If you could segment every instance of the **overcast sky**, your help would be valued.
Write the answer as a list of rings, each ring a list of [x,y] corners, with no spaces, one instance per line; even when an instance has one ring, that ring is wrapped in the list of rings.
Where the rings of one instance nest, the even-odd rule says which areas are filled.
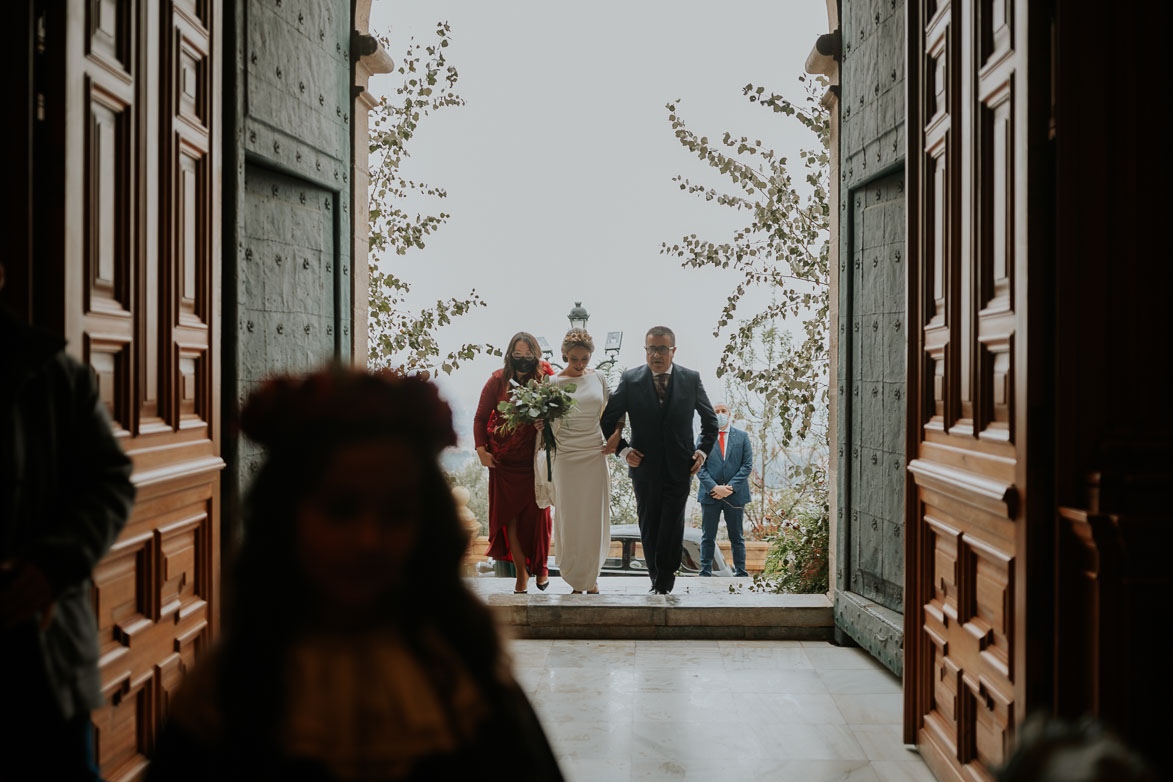
[[[715,373],[724,338],[713,337],[714,325],[738,276],[719,270],[682,269],[678,259],[659,255],[659,244],[690,233],[723,242],[745,217],[681,192],[671,180],[677,173],[712,184],[724,184],[675,141],[664,104],[680,98],[679,111],[696,133],[720,138],[724,131],[761,139],[792,158],[816,139],[795,121],[748,103],[740,89],[750,81],[800,101],[803,61],[827,24],[824,2],[702,2],[628,0],[621,2],[374,0],[371,29],[391,35],[396,65],[410,38],[431,42],[436,21],[447,20],[453,26],[449,60],[460,72],[457,90],[468,104],[427,117],[410,143],[405,175],[448,189],[449,197],[429,208],[453,214],[422,250],[384,260],[413,287],[412,300],[422,305],[475,289],[489,304],[441,331],[440,344],[450,349],[464,342],[488,341],[502,348],[514,331],[531,331],[556,347],[569,325],[565,316],[576,301],[584,302],[600,360],[606,331],[625,331],[621,363],[632,367],[643,361],[643,334],[650,325],[667,324],[677,332],[677,362],[699,371],[713,401],[724,394]],[[460,417],[470,418],[482,385],[501,360],[492,356],[471,362],[439,383]],[[397,74],[372,80],[374,93],[393,92]]]

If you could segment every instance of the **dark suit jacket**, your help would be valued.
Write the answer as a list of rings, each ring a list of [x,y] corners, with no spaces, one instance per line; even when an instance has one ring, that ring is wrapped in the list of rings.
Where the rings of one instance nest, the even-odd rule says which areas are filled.
[[[749,477],[752,470],[753,460],[752,447],[747,432],[730,426],[726,438],[726,454],[722,456],[719,443],[713,447],[698,475],[699,482],[698,499],[701,504],[706,505],[722,503],[735,507],[743,507],[750,502]],[[729,485],[733,490],[734,494],[720,500],[712,497],[710,493],[718,485]]]
[[[56,607],[45,629],[30,621],[8,631],[8,639],[30,641],[24,648],[38,649],[42,660],[21,662],[30,665],[40,663],[64,719],[102,706],[98,666],[99,642],[91,598],[90,573],[116,538],[128,518],[135,493],[130,478],[133,465],[117,443],[91,369],[63,353],[63,340],[25,326],[0,312],[0,559],[33,562],[47,577],[55,593]]]
[[[609,436],[622,416],[626,415],[631,425],[631,441],[621,440],[619,448],[620,452],[629,445],[645,456],[640,468],[629,468],[633,479],[652,476],[687,481],[695,450],[708,454],[717,440],[717,419],[697,372],[675,364],[663,407],[659,404],[651,370],[646,364],[625,372],[604,411],[600,425],[605,437]],[[693,445],[693,412],[699,414],[701,421],[700,445]]]

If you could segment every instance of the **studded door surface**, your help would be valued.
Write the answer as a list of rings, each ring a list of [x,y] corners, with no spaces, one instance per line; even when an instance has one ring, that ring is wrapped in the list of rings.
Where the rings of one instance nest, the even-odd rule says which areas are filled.
[[[844,197],[840,199],[838,284],[837,455],[834,611],[836,627],[898,675],[903,667],[904,517],[907,320],[905,316],[906,280],[904,163],[906,154],[905,93],[904,0],[847,0],[841,4],[840,175]]]
[[[851,333],[841,344],[850,346],[843,358],[850,385],[840,407],[846,414],[841,430],[845,435],[841,497],[849,516],[841,529],[839,568],[844,572],[835,594],[838,622],[854,639],[896,672],[901,671],[900,636],[904,595],[905,380],[906,344],[905,315],[904,172],[900,170],[869,182],[855,191],[849,231],[850,274],[843,276]]]
[[[910,260],[913,343],[909,359],[911,404],[909,444],[916,495],[909,498],[909,592],[906,632],[906,737],[916,741],[933,771],[942,779],[985,780],[1004,761],[1015,725],[1024,716],[1028,690],[1026,657],[1028,520],[1026,511],[1027,379],[1031,350],[1026,331],[1028,225],[1021,216],[1028,190],[1026,56],[1030,10],[1026,0],[920,0],[909,7]]]
[[[350,360],[353,277],[351,258],[351,153],[353,137],[351,110],[351,8],[344,0],[242,0],[232,7],[235,84],[231,122],[239,143],[225,191],[234,208],[225,226],[226,242],[235,247],[235,254],[225,260],[225,320],[235,328],[234,352],[225,361],[225,418],[235,420],[244,401],[263,379],[274,374],[306,372],[334,359]],[[260,450],[249,441],[226,432],[224,456],[232,466],[224,479],[225,501],[236,505],[244,499],[259,462]]]
[[[101,675],[107,704],[93,714],[97,759],[107,780],[139,778],[175,687],[212,638],[218,622],[219,428],[219,188],[220,1],[180,0],[159,3],[128,0],[75,0],[41,5],[42,36],[36,62],[43,103],[34,156],[38,249],[37,322],[65,335],[71,351],[93,368],[122,446],[133,458],[138,497],[128,525],[93,575],[93,604],[99,629]]]
[[[243,292],[239,305],[238,382],[242,398],[269,376],[278,373],[296,373],[314,370],[337,356],[342,326],[336,294],[343,281],[337,258],[334,214],[338,211],[335,194],[306,181],[257,166],[246,166],[245,201],[240,225],[246,250],[240,270]],[[262,450],[246,438],[239,443],[239,483],[246,488],[260,463]]]

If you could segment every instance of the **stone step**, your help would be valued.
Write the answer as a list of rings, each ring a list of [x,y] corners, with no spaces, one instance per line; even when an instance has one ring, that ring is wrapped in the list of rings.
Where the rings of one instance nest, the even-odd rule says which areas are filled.
[[[614,639],[831,640],[833,633],[832,603],[826,595],[771,594],[750,592],[750,579],[678,578],[672,595],[648,594],[649,580],[643,577],[600,578],[600,595],[570,595],[570,586],[558,578],[551,578],[547,592],[538,591],[532,578],[528,595],[513,594],[513,578],[478,577],[466,579],[471,588],[484,599],[508,633],[517,638],[546,639]]]

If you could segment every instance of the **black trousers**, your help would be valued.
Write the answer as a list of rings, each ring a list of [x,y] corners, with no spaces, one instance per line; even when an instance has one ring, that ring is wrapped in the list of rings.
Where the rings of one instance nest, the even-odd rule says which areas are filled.
[[[100,782],[101,778],[94,757],[94,735],[89,711],[81,712],[67,719],[60,714],[44,672],[41,653],[30,621],[18,627],[0,631],[0,649],[4,650],[10,680],[4,691],[4,705],[0,707],[0,780],[52,780],[56,782]]]
[[[684,513],[690,490],[690,481],[669,479],[662,476],[640,476],[637,469],[632,476],[633,487],[637,503],[637,511],[643,549],[653,588],[662,591],[671,591],[674,585],[675,575],[681,563],[684,528]]]

